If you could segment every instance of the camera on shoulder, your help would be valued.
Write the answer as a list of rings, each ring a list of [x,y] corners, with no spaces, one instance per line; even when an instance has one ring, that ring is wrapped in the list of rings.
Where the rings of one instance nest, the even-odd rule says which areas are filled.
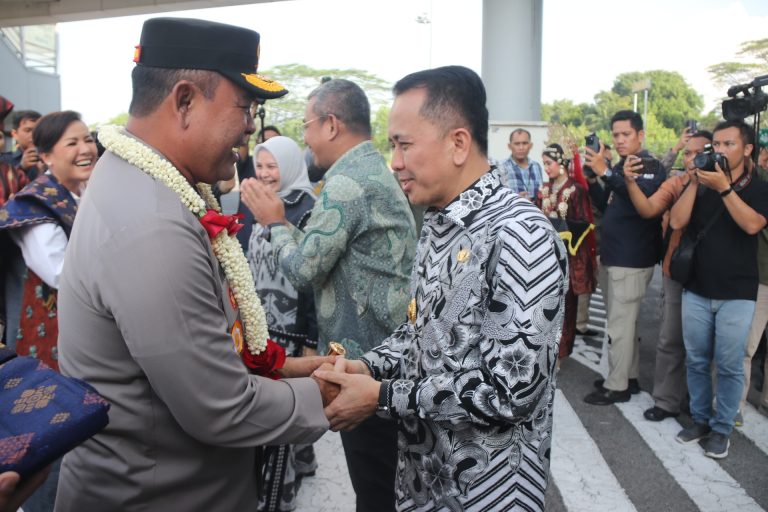
[[[726,172],[730,171],[728,161],[724,154],[715,152],[711,144],[706,144],[703,151],[697,154],[694,158],[693,163],[696,168],[703,171],[714,172],[715,170],[715,164],[718,164],[723,171]]]

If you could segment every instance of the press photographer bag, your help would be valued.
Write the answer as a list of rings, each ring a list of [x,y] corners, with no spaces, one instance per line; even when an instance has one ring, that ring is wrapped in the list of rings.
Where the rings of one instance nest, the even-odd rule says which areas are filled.
[[[669,267],[670,277],[674,280],[683,285],[687,284],[692,277],[693,271],[693,261],[696,247],[704,237],[723,211],[724,207],[722,204],[710,219],[704,228],[695,236],[686,231],[680,239],[679,244],[672,254]]]

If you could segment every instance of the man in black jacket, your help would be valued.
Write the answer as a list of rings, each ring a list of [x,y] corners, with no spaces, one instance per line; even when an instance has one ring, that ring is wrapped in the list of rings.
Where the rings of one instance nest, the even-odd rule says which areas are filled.
[[[660,219],[643,219],[637,212],[628,195],[624,179],[624,173],[633,175],[642,191],[648,196],[654,193],[665,179],[666,174],[660,162],[641,147],[644,139],[643,121],[640,115],[632,111],[625,110],[615,113],[610,122],[615,147],[621,159],[611,170],[602,156],[587,148],[586,162],[594,171],[597,177],[590,185],[590,195],[595,206],[604,212],[600,244],[600,260],[603,276],[601,280],[607,311],[607,327],[610,340],[608,377],[595,382],[596,390],[585,397],[585,403],[603,405],[629,401],[631,393],[639,393],[639,346],[636,336],[636,322],[641,302],[653,273],[653,268],[660,258],[662,244]]]

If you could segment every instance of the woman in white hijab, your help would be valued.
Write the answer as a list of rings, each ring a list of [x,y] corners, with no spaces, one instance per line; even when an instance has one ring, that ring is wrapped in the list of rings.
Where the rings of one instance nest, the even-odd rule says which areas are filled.
[[[256,289],[263,303],[269,329],[270,338],[285,348],[287,356],[299,356],[317,351],[317,326],[312,292],[298,292],[283,275],[272,254],[272,248],[266,228],[255,222],[249,242],[248,258],[255,281]],[[309,182],[305,160],[302,152],[293,140],[284,136],[275,136],[256,146],[253,155],[256,178],[274,190],[284,203],[286,219],[301,230],[310,216],[315,199],[312,186]],[[282,445],[265,447],[264,486],[259,505],[259,511],[283,511],[294,510],[297,492],[302,477],[313,475],[317,467],[312,445]]]

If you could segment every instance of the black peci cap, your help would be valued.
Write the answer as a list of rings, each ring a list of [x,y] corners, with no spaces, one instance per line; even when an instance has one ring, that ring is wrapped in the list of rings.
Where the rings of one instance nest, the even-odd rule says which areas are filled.
[[[260,35],[255,31],[231,25],[190,18],[152,18],[143,23],[140,44],[135,48],[134,61],[139,66],[180,69],[196,69],[216,71],[229,79],[243,89],[253,93],[259,98],[268,99],[280,98],[288,92],[282,85],[257,74]]]

